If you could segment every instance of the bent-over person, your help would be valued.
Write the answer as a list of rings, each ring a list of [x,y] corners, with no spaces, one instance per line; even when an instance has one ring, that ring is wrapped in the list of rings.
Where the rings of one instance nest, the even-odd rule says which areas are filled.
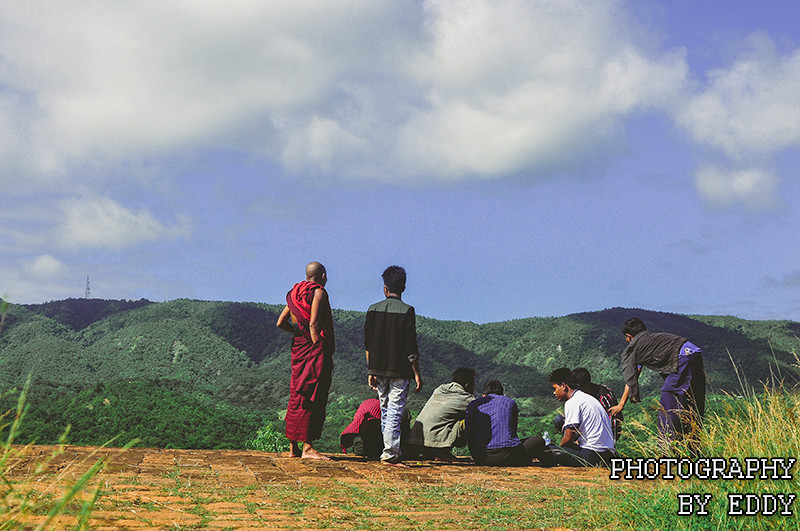
[[[701,349],[683,337],[667,333],[655,333],[648,331],[643,321],[637,318],[630,318],[623,324],[622,331],[628,344],[622,355],[622,366],[625,388],[618,404],[609,410],[613,415],[621,412],[629,399],[633,402],[639,402],[639,375],[642,367],[647,367],[660,373],[663,379],[658,417],[659,440],[663,451],[668,452],[673,442],[683,439],[687,441],[689,451],[697,452],[698,436],[705,410],[706,376]]]

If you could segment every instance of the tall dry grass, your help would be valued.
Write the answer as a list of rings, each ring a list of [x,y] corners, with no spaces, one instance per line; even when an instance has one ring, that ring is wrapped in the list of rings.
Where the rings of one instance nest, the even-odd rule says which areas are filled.
[[[34,452],[31,445],[16,445],[16,440],[25,416],[27,395],[30,384],[30,376],[21,391],[13,390],[3,394],[2,399],[18,393],[16,407],[0,414],[0,505],[0,531],[21,529],[38,531],[57,527],[62,529],[71,527],[76,530],[86,529],[94,506],[100,494],[100,486],[92,483],[105,466],[106,460],[100,457],[82,474],[75,479],[68,476],[71,467],[65,467],[54,473],[50,464],[65,452],[68,427],[62,435],[59,442],[48,455],[32,462],[31,456]],[[7,302],[3,300],[0,306],[0,334],[7,314]]]
[[[73,523],[72,528],[78,530],[86,529],[91,513],[100,493],[100,485],[91,485],[92,481],[105,467],[105,459],[99,459],[85,472],[76,479],[69,479],[69,466],[54,473],[50,466],[54,459],[65,453],[66,430],[59,443],[48,455],[31,463],[32,445],[16,445],[15,440],[24,417],[28,384],[19,394],[16,408],[3,413],[0,435],[3,439],[0,445],[0,496],[3,502],[0,506],[0,531],[22,529],[37,531],[56,527],[64,528],[67,521]]]
[[[799,464],[795,463],[789,479],[681,479],[652,481],[652,489],[630,489],[622,482],[613,482],[608,493],[611,499],[600,499],[588,510],[592,528],[609,529],[743,530],[800,530],[800,499],[795,499],[791,507],[792,515],[729,515],[729,493],[756,494],[800,494]],[[744,465],[744,458],[800,458],[800,390],[790,387],[777,378],[757,392],[742,380],[742,394],[735,396],[715,397],[709,402],[710,410],[697,434],[697,453],[688,445],[679,443],[672,448],[677,457],[695,459],[702,457],[736,458]],[[712,496],[707,515],[678,516],[678,493],[708,494]],[[649,437],[639,445],[637,453],[644,457],[659,457],[661,453],[654,427],[655,419],[630,427],[637,431],[650,430]]]

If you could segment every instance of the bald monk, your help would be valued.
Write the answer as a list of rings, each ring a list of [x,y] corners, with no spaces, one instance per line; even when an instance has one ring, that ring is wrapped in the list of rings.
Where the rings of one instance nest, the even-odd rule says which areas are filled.
[[[312,442],[321,438],[333,368],[333,356],[335,348],[332,313],[327,293],[324,288],[327,281],[327,274],[324,266],[318,262],[310,262],[306,268],[306,280],[296,284],[287,294],[287,304],[279,316],[277,327],[293,334],[291,362],[290,393],[286,417],[286,436],[292,445],[287,456],[323,460],[330,460],[314,448]],[[302,451],[299,442],[303,442]]]

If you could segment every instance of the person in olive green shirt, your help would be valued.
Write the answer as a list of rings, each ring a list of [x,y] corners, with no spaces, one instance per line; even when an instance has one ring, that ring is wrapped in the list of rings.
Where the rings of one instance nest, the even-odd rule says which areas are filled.
[[[461,367],[454,372],[450,382],[437,387],[421,411],[412,427],[409,443],[421,453],[424,458],[449,460],[454,458],[451,451],[454,446],[466,446],[466,439],[464,429],[464,421],[467,405],[474,399],[475,377],[475,369]]]

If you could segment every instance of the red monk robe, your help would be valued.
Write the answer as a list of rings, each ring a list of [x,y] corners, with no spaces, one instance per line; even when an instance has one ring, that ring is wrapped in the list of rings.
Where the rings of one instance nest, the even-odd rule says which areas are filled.
[[[331,320],[324,317],[319,318],[322,325],[321,336],[315,345],[311,338],[310,327],[311,305],[316,289],[324,289],[322,285],[305,279],[294,286],[287,296],[287,306],[296,320],[300,333],[293,338],[291,353],[291,365],[290,394],[285,421],[286,427],[286,437],[291,441],[311,442],[320,438],[326,414],[326,409],[333,368],[333,333]],[[329,308],[320,308],[321,315],[330,315]]]

